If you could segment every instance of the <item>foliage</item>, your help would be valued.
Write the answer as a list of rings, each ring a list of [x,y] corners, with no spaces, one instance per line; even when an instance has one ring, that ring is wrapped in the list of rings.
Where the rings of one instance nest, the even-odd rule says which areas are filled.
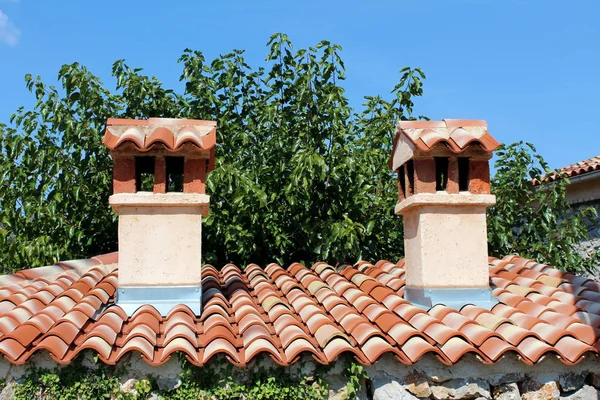
[[[218,120],[217,168],[210,174],[207,184],[211,200],[211,214],[203,228],[205,261],[221,265],[231,261],[237,264],[326,260],[333,263],[360,259],[396,259],[403,254],[401,219],[392,214],[396,196],[395,182],[386,166],[393,140],[393,122],[411,117],[414,96],[422,96],[423,72],[405,67],[389,101],[377,96],[367,96],[361,112],[350,107],[341,84],[346,77],[340,46],[324,40],[312,48],[295,50],[285,34],[274,34],[269,41],[265,67],[251,68],[244,59],[244,52],[237,49],[208,62],[200,51],[185,50],[179,61],[184,69],[180,78],[186,88],[180,93],[164,88],[160,81],[128,66],[122,59],[114,63],[112,72],[117,88],[110,90],[86,68],[76,63],[62,66],[59,73],[60,88],[45,84],[39,77],[26,76],[26,87],[35,95],[36,103],[32,110],[19,109],[8,124],[0,124],[0,264],[6,270],[50,264],[59,259],[83,257],[116,249],[116,220],[107,203],[111,188],[111,160],[100,142],[107,118],[175,117]]]
[[[26,87],[35,94],[37,101],[33,110],[20,109],[11,118],[14,128],[0,124],[0,260],[0,267],[10,270],[42,265],[60,258],[83,255],[88,249],[92,253],[106,249],[106,244],[114,243],[114,217],[107,205],[111,171],[111,164],[99,140],[99,135],[106,118],[118,112],[118,104],[98,80],[84,68],[75,64],[61,68],[59,76],[65,93],[60,95],[57,89],[27,75]]]
[[[570,180],[565,176],[551,183],[547,183],[537,187],[533,185],[532,180],[557,171],[551,171],[542,157],[536,153],[535,147],[528,143],[519,142],[508,145],[504,145],[496,151],[497,160],[495,164],[496,172],[492,180],[492,190],[497,198],[496,205],[488,210],[488,238],[490,249],[490,254],[501,257],[507,254],[517,253],[523,256],[567,270],[580,271],[595,269],[600,259],[599,254],[584,255],[576,250],[576,245],[587,236],[587,224],[591,218],[598,217],[594,208],[587,208],[578,211],[571,209],[566,199],[566,187]]]
[[[101,399],[138,400],[150,398],[158,398],[177,400],[202,399],[232,400],[238,399],[275,400],[310,399],[320,400],[328,398],[327,384],[318,377],[293,377],[282,368],[257,368],[247,371],[244,379],[234,378],[231,364],[225,361],[225,366],[215,363],[200,369],[184,361],[182,365],[181,383],[178,387],[168,390],[159,390],[155,379],[150,377],[136,381],[133,391],[122,391],[119,384],[128,367],[124,364],[117,368],[99,364],[97,369],[92,369],[82,366],[80,362],[51,370],[31,367],[23,381],[15,386],[15,399],[46,399],[50,400],[85,399]]]
[[[242,370],[233,371],[233,366],[225,360],[225,366],[217,364],[209,368],[199,368],[184,364],[184,371],[181,376],[182,382],[178,388],[162,393],[165,399],[178,400],[197,399],[221,399],[225,400],[244,399],[271,400],[316,399],[324,399],[328,398],[327,384],[318,376],[312,377],[304,376],[300,378],[294,378],[283,368],[273,368],[257,367],[244,371],[236,377],[235,372],[241,373]]]
[[[348,380],[346,387],[346,398],[350,400],[354,400],[360,392],[362,385],[363,380],[370,379],[363,366],[358,363],[350,358],[346,358],[346,367],[344,371],[345,376]]]
[[[62,368],[58,367],[52,370],[34,367],[29,369],[24,381],[15,386],[14,393],[15,399],[36,399],[65,400],[69,399],[94,400],[106,398],[112,398],[122,400],[136,400],[135,396],[120,391],[119,380],[120,371],[112,367],[101,365],[98,370],[92,371],[77,362]]]
[[[359,259],[399,259],[403,254],[402,219],[392,214],[397,190],[387,164],[392,145],[394,120],[412,118],[414,96],[422,96],[423,71],[405,67],[389,101],[377,96],[366,96],[361,112],[351,108],[344,94],[345,70],[338,45],[323,41],[316,46],[295,51],[286,34],[275,34],[269,40],[265,67],[251,68],[244,59],[244,52],[237,49],[208,62],[199,51],[185,50],[181,57],[183,92],[166,89],[157,78],[144,75],[141,69],[131,69],[122,59],[114,63],[112,73],[117,85],[112,91],[83,66],[76,63],[63,66],[59,72],[59,88],[45,84],[39,77],[26,76],[26,86],[36,97],[34,109],[19,108],[8,124],[0,124],[0,267],[8,272],[23,268],[50,264],[60,259],[84,257],[116,249],[116,219],[107,202],[111,191],[111,160],[101,141],[107,118],[179,117],[218,120],[217,168],[208,177],[208,191],[211,196],[211,212],[203,230],[204,261],[220,266],[232,262],[242,265],[253,262],[263,265],[275,261],[285,265],[295,261],[353,262]],[[490,254],[501,255],[515,252],[564,268],[580,270],[597,262],[596,257],[584,258],[572,248],[585,234],[585,219],[593,213],[587,210],[571,216],[565,197],[566,178],[536,191],[529,180],[550,171],[531,146],[520,143],[501,148],[492,187],[499,201],[489,212]]]

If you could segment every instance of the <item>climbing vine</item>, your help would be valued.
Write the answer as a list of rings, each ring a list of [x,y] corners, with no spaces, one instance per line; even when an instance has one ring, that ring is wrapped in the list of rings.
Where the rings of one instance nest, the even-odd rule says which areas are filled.
[[[351,358],[347,358],[345,362],[346,366],[344,372],[345,375],[348,380],[346,387],[346,398],[350,400],[356,399],[358,394],[361,390],[363,381],[369,380],[369,377],[364,368],[364,367]]]
[[[171,400],[208,399],[230,400],[237,399],[254,399],[259,400],[324,399],[328,398],[328,385],[316,372],[314,376],[295,376],[283,367],[263,367],[258,364],[254,367],[242,369],[234,367],[223,359],[201,368],[192,365],[181,356],[182,370],[178,384],[171,388],[160,388],[157,382],[159,377],[151,376],[138,380],[128,389],[119,385],[129,368],[125,363],[117,367],[100,364],[94,368],[83,365],[80,358],[70,365],[51,369],[40,368],[33,366],[29,368],[26,375],[14,388],[14,398],[18,400],[43,399],[56,400],[79,399],[83,400],[110,399],[122,400],[161,399]]]
[[[132,394],[120,391],[119,378],[123,373],[122,369],[101,365],[93,372],[85,366],[78,360],[69,366],[52,369],[40,368],[33,366],[29,368],[24,380],[14,388],[14,398],[26,400],[35,399],[53,399],[58,400],[75,399],[90,400],[95,399],[110,398],[124,400],[134,400],[141,397],[137,397]]]

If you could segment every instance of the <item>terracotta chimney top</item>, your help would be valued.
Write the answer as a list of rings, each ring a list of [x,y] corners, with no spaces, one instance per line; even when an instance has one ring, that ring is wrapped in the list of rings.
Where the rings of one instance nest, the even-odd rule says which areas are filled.
[[[206,174],[214,168],[216,139],[216,122],[210,121],[158,118],[144,120],[122,119],[109,119],[103,142],[110,149],[114,164],[113,194],[108,201],[119,216],[119,252],[118,287],[116,301],[130,316],[140,307],[146,304],[154,306],[162,315],[166,315],[174,305],[183,304],[189,306],[198,316],[201,311],[201,229],[202,217],[208,215],[210,197],[205,194]]]
[[[398,123],[389,165],[398,175],[398,203],[395,208],[395,213],[404,216],[405,241],[406,299],[424,308],[440,304],[459,309],[467,303],[490,309],[497,301],[492,297],[489,285],[489,275],[487,245],[486,208],[495,204],[495,196],[490,194],[490,181],[489,160],[499,144],[487,131],[486,121],[462,120],[445,120],[441,121],[402,121]]]

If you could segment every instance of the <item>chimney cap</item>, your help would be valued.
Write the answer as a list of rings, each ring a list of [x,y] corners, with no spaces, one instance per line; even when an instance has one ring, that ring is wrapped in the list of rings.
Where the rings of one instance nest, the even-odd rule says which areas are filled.
[[[495,140],[487,130],[487,123],[483,120],[471,120],[445,119],[441,121],[399,121],[396,125],[396,133],[389,165],[391,169],[395,171],[403,164],[417,155],[430,152],[435,148],[442,148],[455,154],[462,153],[469,149],[475,149],[482,150],[487,153],[491,153],[499,147],[500,143]]]
[[[110,151],[129,151],[144,152],[155,151],[180,152],[184,150],[187,155],[208,155],[216,147],[216,121],[163,118],[150,118],[146,120],[108,118],[103,143]]]

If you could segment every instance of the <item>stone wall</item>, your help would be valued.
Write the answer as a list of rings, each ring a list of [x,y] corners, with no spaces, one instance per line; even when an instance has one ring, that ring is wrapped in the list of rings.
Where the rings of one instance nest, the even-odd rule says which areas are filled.
[[[597,399],[600,386],[600,361],[595,358],[586,360],[574,366],[565,366],[554,356],[548,356],[535,366],[527,366],[513,356],[507,356],[496,364],[485,365],[473,356],[468,355],[454,366],[445,366],[432,357],[425,357],[413,366],[399,366],[398,362],[386,357],[367,369],[371,381],[372,393],[364,393],[365,398],[377,400],[402,399],[416,399],[421,398],[441,400],[452,399],[499,399],[503,400],[516,399]]]
[[[495,364],[486,365],[474,356],[468,355],[453,366],[442,365],[435,357],[426,355],[416,364],[409,366],[402,364],[392,356],[384,356],[374,365],[364,368],[369,378],[363,381],[358,397],[362,400],[421,399],[498,399],[502,400],[517,399],[597,399],[600,387],[600,361],[595,356],[587,359],[574,366],[567,366],[561,363],[556,356],[550,355],[534,366],[527,366],[517,359],[515,355],[508,355]],[[137,355],[126,355],[121,362],[127,372],[121,377],[121,387],[124,391],[133,390],[137,380],[155,376],[160,390],[175,388],[181,384],[179,377],[181,370],[179,361],[174,357],[162,366],[157,368],[149,366]],[[329,384],[330,399],[340,400],[346,398],[347,390],[344,363],[338,362],[329,368],[319,368],[311,357],[306,356],[292,366],[285,368],[290,375],[296,376],[320,374]],[[27,366],[15,366],[2,359],[0,363],[0,376],[8,383],[0,395],[0,400],[11,399],[14,387],[25,375]],[[234,368],[232,374],[243,374],[249,370],[257,368],[279,368],[267,357],[253,362],[246,369]],[[37,367],[52,368],[57,367],[47,354],[36,354],[30,362]],[[91,354],[86,354],[84,364],[92,368],[96,365]],[[217,365],[228,365],[227,361],[223,359]],[[159,399],[159,396],[151,394],[150,399]]]

